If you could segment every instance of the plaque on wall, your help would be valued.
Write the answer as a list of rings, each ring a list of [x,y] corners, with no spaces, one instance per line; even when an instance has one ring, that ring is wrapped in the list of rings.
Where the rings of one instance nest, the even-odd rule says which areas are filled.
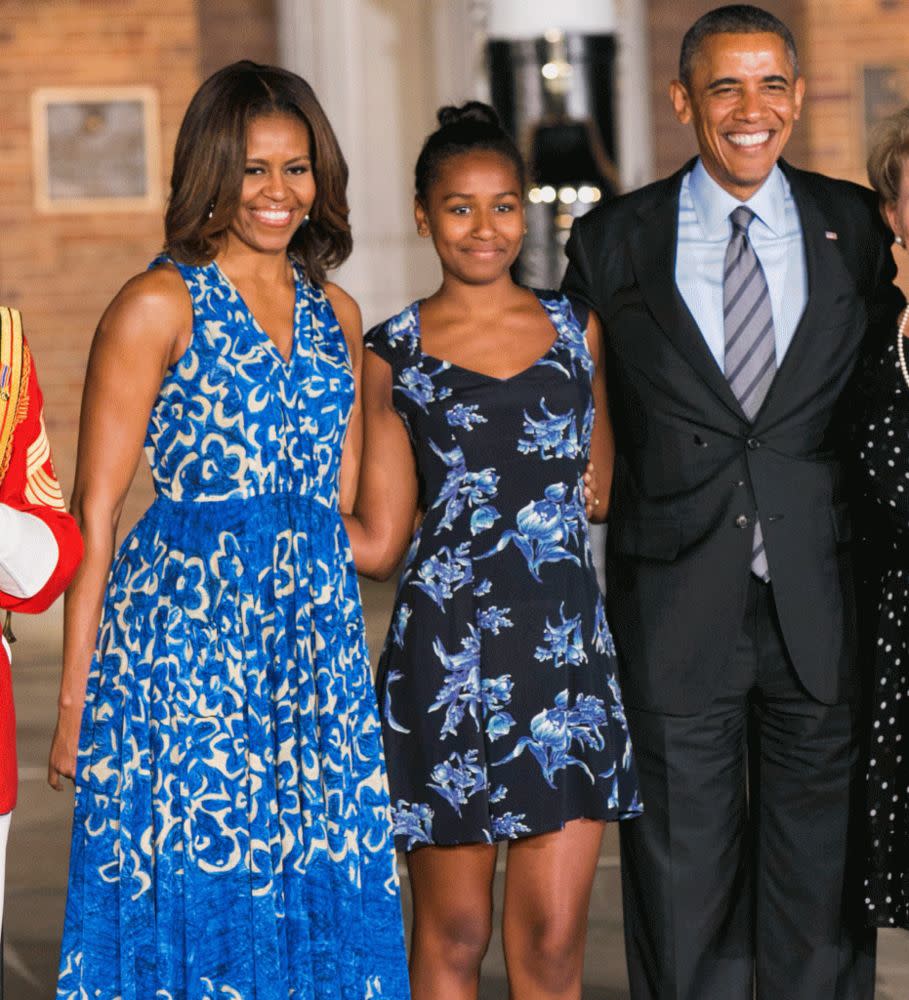
[[[32,102],[33,171],[36,208],[42,212],[159,211],[161,206],[159,125],[157,94],[151,87],[117,87],[43,88],[34,92]]]
[[[867,150],[869,133],[878,122],[909,104],[909,61],[885,65],[863,66],[862,71],[863,103],[863,115],[865,146]]]

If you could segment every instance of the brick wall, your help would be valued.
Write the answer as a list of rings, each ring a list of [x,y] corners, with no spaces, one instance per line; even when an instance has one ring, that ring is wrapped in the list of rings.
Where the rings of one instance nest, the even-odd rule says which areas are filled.
[[[901,67],[900,88],[904,101],[909,102],[909,4],[906,0],[806,0],[804,17],[806,29],[805,58],[810,70],[808,99],[813,103],[810,124],[810,164],[813,169],[867,184],[863,73],[864,67]],[[900,285],[909,295],[909,254],[896,249],[895,256],[900,268]]]
[[[46,399],[49,430],[61,479],[67,492],[72,482],[79,406],[86,358],[92,334],[105,305],[128,277],[144,268],[162,241],[162,204],[143,212],[90,212],[74,214],[40,214],[35,210],[31,134],[31,95],[37,87],[148,85],[157,91],[160,109],[161,158],[157,168],[165,192],[175,135],[186,104],[199,80],[199,39],[195,0],[5,0],[0,9],[0,280],[0,301],[22,309],[26,331],[34,350]],[[125,520],[130,520],[148,498],[148,480],[142,476]]]
[[[901,65],[909,77],[909,2],[886,3],[881,0],[810,0],[805,5],[806,38],[805,55],[810,69],[809,92],[812,105],[811,132],[811,164],[816,169],[866,183],[862,72],[865,66]]]
[[[201,38],[201,68],[203,78],[230,62],[241,59],[250,59],[259,63],[274,64],[277,59],[276,17],[274,0],[197,0]]]

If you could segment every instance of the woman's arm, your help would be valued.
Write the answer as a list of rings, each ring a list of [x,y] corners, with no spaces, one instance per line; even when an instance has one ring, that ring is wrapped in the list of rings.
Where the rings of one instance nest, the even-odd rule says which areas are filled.
[[[613,430],[608,406],[605,365],[605,350],[602,327],[596,312],[590,311],[586,334],[588,346],[595,366],[592,387],[595,415],[591,441],[590,462],[593,468],[592,476],[588,466],[588,486],[592,493],[587,506],[589,519],[595,523],[603,523],[607,517],[612,483],[615,452]]]
[[[398,565],[412,536],[417,510],[418,489],[416,464],[408,433],[392,403],[392,370],[390,364],[370,351],[364,351],[362,388],[365,441],[354,515],[344,517],[358,573],[379,579],[387,579]]]
[[[61,777],[74,778],[80,726],[87,679],[95,645],[107,579],[113,556],[120,513],[140,456],[150,413],[166,370],[186,350],[192,332],[192,311],[189,296],[177,271],[172,268],[160,268],[132,279],[118,294],[102,318],[92,344],[83,395],[72,511],[83,534],[85,557],[66,596],[64,611],[64,652],[57,721],[50,754],[48,780],[53,789],[61,789]]]

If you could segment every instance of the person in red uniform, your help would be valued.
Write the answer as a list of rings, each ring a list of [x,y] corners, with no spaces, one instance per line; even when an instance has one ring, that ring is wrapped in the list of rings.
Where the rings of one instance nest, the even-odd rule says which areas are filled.
[[[62,492],[53,468],[44,420],[42,397],[30,351],[22,333],[21,320],[17,311],[0,306],[0,619],[5,619],[0,649],[0,929],[2,922],[6,843],[11,813],[17,801],[17,770],[10,648],[10,613],[37,613],[46,609],[67,587],[82,556],[82,541],[76,522],[66,511]]]

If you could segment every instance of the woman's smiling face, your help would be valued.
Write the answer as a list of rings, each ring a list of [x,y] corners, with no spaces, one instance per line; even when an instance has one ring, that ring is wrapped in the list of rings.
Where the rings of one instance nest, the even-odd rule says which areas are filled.
[[[310,133],[305,123],[292,114],[270,114],[254,118],[248,125],[245,169],[239,207],[228,230],[229,240],[236,240],[257,251],[268,253],[285,252],[295,232],[304,221],[315,200],[316,188],[313,170]]]

